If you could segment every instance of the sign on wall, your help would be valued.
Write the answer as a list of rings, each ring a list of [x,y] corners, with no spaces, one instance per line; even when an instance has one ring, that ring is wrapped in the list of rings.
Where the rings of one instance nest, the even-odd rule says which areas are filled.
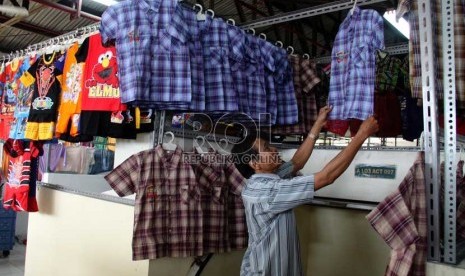
[[[370,178],[396,179],[396,165],[380,165],[356,164],[355,167],[355,177]]]

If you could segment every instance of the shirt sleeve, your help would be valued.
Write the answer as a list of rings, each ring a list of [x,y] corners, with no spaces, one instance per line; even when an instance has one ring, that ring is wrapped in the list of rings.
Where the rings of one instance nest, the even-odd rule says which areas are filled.
[[[89,37],[87,37],[81,45],[75,55],[76,59],[78,63],[85,62],[87,58],[89,45]]]
[[[373,37],[372,44],[375,50],[376,49],[383,49],[385,48],[384,37],[384,21],[382,17],[375,11],[373,11],[373,34],[372,39]]]
[[[105,177],[106,180],[115,192],[121,197],[130,195],[136,193],[137,182],[139,184],[140,167],[139,156],[137,155],[132,155],[107,175]]]
[[[227,163],[224,170],[227,180],[228,185],[230,188],[231,193],[240,196],[245,183],[245,179],[242,175],[237,169],[235,165],[232,163]]]
[[[112,40],[116,40],[118,29],[117,19],[118,17],[114,8],[114,6],[110,6],[102,15],[100,25],[100,32],[102,39],[102,43],[105,44]]]
[[[237,27],[235,26],[227,25],[228,29],[227,28],[230,44],[229,42],[230,48],[230,58],[234,60],[235,61],[240,61],[244,58],[245,52],[245,50],[244,52],[246,42],[245,41],[245,35],[243,31]]]
[[[282,164],[275,172],[279,177],[284,179],[291,178],[293,175],[294,166],[291,160]]]
[[[35,62],[20,78],[20,80],[24,86],[28,87],[32,85],[35,81],[36,80],[34,76],[37,68],[37,62]]]
[[[296,177],[289,179],[271,180],[272,186],[269,190],[268,199],[268,208],[269,212],[276,213],[280,213],[294,208],[298,206],[303,204],[310,203],[314,196],[314,178],[313,174],[308,176],[302,176]]]

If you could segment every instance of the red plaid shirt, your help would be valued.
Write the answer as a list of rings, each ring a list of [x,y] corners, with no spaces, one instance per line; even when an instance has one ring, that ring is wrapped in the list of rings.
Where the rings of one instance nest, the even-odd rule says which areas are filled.
[[[199,184],[201,188],[201,203],[203,215],[203,224],[204,228],[203,243],[204,253],[211,253],[228,252],[232,250],[246,248],[247,246],[247,231],[244,207],[241,196],[242,189],[246,181],[236,168],[234,164],[230,162],[223,162],[227,160],[220,154],[211,152],[201,155],[201,161],[193,165],[194,170]],[[219,162],[212,162],[217,157]]]
[[[424,155],[421,153],[396,191],[387,197],[371,212],[367,215],[367,219],[373,227],[391,248],[391,258],[386,271],[385,275],[394,276],[411,275],[420,276],[424,276],[425,272],[427,245],[427,226],[426,203],[426,196],[424,174]]]
[[[105,177],[107,181],[119,196],[126,196],[136,193],[133,240],[132,244],[133,250],[133,260],[152,259],[163,257],[178,257],[199,256],[203,254],[202,236],[203,224],[200,200],[200,192],[194,172],[189,164],[182,162],[182,151],[179,147],[172,153],[165,152],[161,145],[154,149],[140,152],[131,156]]]

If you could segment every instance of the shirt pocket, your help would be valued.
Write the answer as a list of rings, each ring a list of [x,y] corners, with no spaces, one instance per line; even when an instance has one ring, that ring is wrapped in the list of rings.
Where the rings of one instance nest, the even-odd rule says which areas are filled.
[[[353,47],[352,50],[352,64],[357,68],[364,68],[367,61],[368,53],[368,45],[362,44],[361,45]]]
[[[210,52],[210,58],[211,66],[215,68],[220,68],[225,67],[230,64],[229,63],[229,52],[227,48],[225,47],[211,47],[209,48]]]
[[[197,187],[195,187],[188,185],[181,185],[179,188],[180,197],[181,201],[182,204],[187,205],[194,201],[196,201],[200,199],[200,192]]]

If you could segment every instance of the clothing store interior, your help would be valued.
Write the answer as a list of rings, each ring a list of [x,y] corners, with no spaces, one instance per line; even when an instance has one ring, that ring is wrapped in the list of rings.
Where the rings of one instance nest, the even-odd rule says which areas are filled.
[[[132,276],[141,275],[173,276],[298,275],[326,276],[427,275],[465,275],[465,19],[465,0],[297,0],[0,0],[0,147],[0,275]],[[257,135],[252,153],[264,139],[280,169],[260,174],[262,152],[239,156],[235,150]],[[319,176],[334,161],[343,159],[357,145],[356,151],[337,178],[319,190]],[[360,139],[369,119],[377,122],[377,130]],[[300,168],[295,161],[304,154],[305,158]],[[244,166],[254,175],[243,175]]]

